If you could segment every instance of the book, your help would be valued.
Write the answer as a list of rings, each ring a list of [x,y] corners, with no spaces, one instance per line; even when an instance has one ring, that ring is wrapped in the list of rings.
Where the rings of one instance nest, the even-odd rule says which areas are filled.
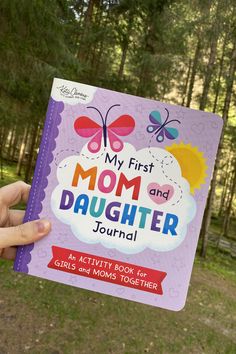
[[[52,224],[52,230],[48,236],[34,244],[18,247],[14,268],[16,271],[90,290],[176,311],[181,310],[185,304],[203,215],[223,123],[222,119],[214,114],[74,82],[55,78],[53,82],[43,133],[24,222],[46,217]]]

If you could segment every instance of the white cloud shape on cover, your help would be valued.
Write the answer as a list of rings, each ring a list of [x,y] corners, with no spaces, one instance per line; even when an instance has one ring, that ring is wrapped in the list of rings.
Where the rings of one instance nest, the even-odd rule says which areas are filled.
[[[110,163],[104,161],[107,153],[111,160],[116,154],[108,147],[105,153],[90,154],[85,144],[79,156],[70,156],[59,163],[57,171],[58,184],[51,195],[51,207],[58,220],[70,226],[72,233],[81,241],[90,244],[100,243],[107,248],[114,248],[124,253],[131,254],[139,253],[147,248],[162,252],[173,250],[182,243],[186,235],[188,223],[194,218],[196,211],[196,204],[190,193],[189,183],[181,175],[181,168],[173,155],[164,149],[158,148],[147,148],[137,151],[131,144],[125,143],[122,151],[118,153],[118,159],[125,162],[118,171],[118,164],[114,167],[114,160]],[[162,204],[158,204],[151,199],[147,191],[149,183],[157,183],[161,186],[170,184],[174,189],[174,194],[169,200]],[[124,188],[121,196],[114,195],[121,171],[129,181],[137,176],[141,176],[141,186],[138,200],[132,200],[133,188],[128,189]],[[86,170],[97,165],[97,176],[94,190],[88,190],[89,178],[80,178],[77,187],[71,186],[77,162]],[[114,190],[109,193],[102,193],[98,188],[99,175],[105,170],[112,170],[117,178]],[[137,206],[133,226],[126,224],[120,224],[125,204]],[[106,199],[104,210],[101,216],[97,218],[91,216],[89,210],[92,198],[97,197],[98,208],[101,198]],[[86,214],[74,212],[74,207],[77,197],[82,194],[88,195],[89,205]],[[113,201],[120,202],[121,206],[112,209],[120,212],[119,221],[110,221],[105,214],[105,208]],[[63,190],[67,190],[71,197],[73,192],[73,205],[67,210],[60,209]],[[131,158],[138,162],[148,166],[153,165],[151,172],[134,170],[135,165],[128,169],[128,164]],[[163,233],[165,221],[169,214],[169,224],[173,223],[172,214],[178,216],[178,222],[174,229],[177,235],[173,235],[173,227],[167,228],[168,233]],[[149,208],[150,212],[146,214],[145,228],[140,228],[141,213],[139,207]],[[151,230],[154,211],[164,213],[158,216],[157,225],[161,231]],[[119,231],[112,236],[99,231],[101,227],[114,233],[115,229],[120,230],[124,233],[119,237]],[[72,198],[67,195],[63,202],[68,205]],[[110,179],[106,176],[105,185],[109,184]],[[130,237],[122,237],[130,233]],[[134,240],[135,230],[137,239]]]

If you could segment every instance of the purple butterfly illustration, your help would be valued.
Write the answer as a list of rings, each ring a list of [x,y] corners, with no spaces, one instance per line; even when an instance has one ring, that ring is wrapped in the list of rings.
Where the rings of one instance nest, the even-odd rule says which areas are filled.
[[[167,116],[164,122],[162,122],[162,120],[161,115],[159,111],[152,111],[149,116],[149,119],[152,124],[148,125],[147,128],[147,132],[150,133],[154,133],[155,136],[156,134],[156,139],[159,143],[163,142],[165,137],[168,139],[173,140],[177,138],[179,134],[177,128],[167,127],[166,126],[173,122],[178,122],[180,125],[180,121],[176,119],[171,120],[167,120],[169,119],[169,112],[165,107],[166,113],[167,111]]]

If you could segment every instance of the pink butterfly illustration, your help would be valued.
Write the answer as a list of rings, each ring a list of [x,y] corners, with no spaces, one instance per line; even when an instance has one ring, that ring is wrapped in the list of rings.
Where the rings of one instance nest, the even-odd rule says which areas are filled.
[[[92,153],[96,153],[100,150],[103,139],[104,147],[107,147],[107,141],[109,140],[110,147],[114,152],[118,152],[122,150],[123,146],[123,141],[117,136],[127,136],[133,131],[135,126],[135,122],[133,118],[129,115],[124,114],[119,117],[111,123],[107,125],[108,114],[113,107],[120,106],[119,104],[115,104],[109,108],[104,119],[101,113],[97,108],[92,106],[88,106],[87,108],[91,108],[97,111],[102,121],[102,125],[100,125],[87,116],[81,116],[76,119],[74,123],[74,128],[77,134],[82,137],[88,138],[92,137],[88,144],[88,150]]]

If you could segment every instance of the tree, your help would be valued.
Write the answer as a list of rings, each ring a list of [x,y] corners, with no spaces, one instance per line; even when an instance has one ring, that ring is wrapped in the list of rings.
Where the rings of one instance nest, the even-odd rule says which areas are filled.
[[[43,117],[45,113],[48,96],[53,77],[65,74],[76,73],[78,68],[78,64],[68,46],[67,38],[71,29],[69,23],[75,16],[66,1],[58,1],[54,0],[47,2],[40,0],[31,1],[27,0],[20,2],[16,0],[9,1],[2,1],[0,4],[0,56],[1,60],[0,81],[0,94],[3,99],[5,108],[2,113],[1,118],[1,125],[11,133],[12,139],[9,145],[11,158],[15,159],[18,146],[19,137],[22,132],[21,127],[25,124],[38,125],[40,119],[37,117]],[[31,177],[27,175],[27,181]]]
[[[208,196],[207,205],[204,214],[201,231],[202,242],[201,255],[203,257],[207,256],[206,255],[208,240],[208,231],[210,223],[216,187],[217,179],[217,174],[219,166],[225,128],[227,124],[230,105],[232,93],[234,79],[236,67],[236,37],[232,37],[234,41],[230,61],[229,71],[228,73],[226,91],[223,110],[223,119],[224,123],[220,140],[218,152],[216,159],[215,166],[211,183],[210,191]],[[236,33],[232,33],[236,36]]]
[[[215,62],[217,50],[217,45],[219,37],[221,30],[220,6],[221,2],[217,2],[216,8],[212,26],[210,32],[210,50],[209,59],[206,67],[204,80],[203,87],[203,91],[201,96],[199,109],[201,110],[205,110],[206,105],[212,77]]]

